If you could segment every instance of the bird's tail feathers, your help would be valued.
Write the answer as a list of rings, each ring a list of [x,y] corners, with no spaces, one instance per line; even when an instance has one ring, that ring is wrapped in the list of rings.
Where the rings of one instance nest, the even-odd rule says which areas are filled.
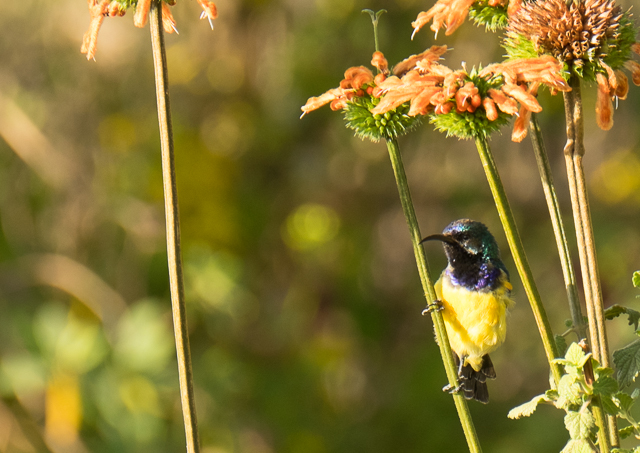
[[[496,379],[496,373],[489,355],[484,355],[481,368],[477,371],[469,364],[465,364],[459,368],[459,377],[461,386],[460,390],[463,392],[463,396],[468,400],[475,400],[485,404],[489,402],[489,396],[486,379]],[[456,361],[459,366],[460,359],[455,355]]]

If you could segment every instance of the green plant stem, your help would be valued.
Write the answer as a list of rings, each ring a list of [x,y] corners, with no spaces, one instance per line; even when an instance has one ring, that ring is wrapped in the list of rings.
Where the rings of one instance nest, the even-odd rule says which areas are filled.
[[[567,141],[564,150],[576,233],[589,326],[591,347],[594,357],[604,367],[610,366],[603,302],[599,276],[586,182],[582,160],[585,153],[584,140],[584,126],[580,79],[573,75],[569,81],[572,91],[563,93],[564,99],[567,135]],[[616,418],[608,415],[608,437],[613,447],[619,446],[619,439]]]
[[[394,138],[386,141],[396,181],[402,206],[408,225],[417,265],[422,286],[428,306],[433,304],[437,298],[428,267],[426,256],[423,247],[420,243],[422,238],[420,232],[412,201],[407,179],[398,144]],[[442,356],[449,385],[454,388],[458,386],[457,370],[449,343],[448,337],[441,312],[433,309],[430,313],[434,325],[437,342]],[[470,414],[466,400],[459,394],[452,394],[469,448],[471,453],[482,452],[473,421]]]
[[[162,167],[165,207],[168,266],[169,270],[172,308],[182,407],[188,453],[196,453],[200,451],[199,443],[191,361],[184,294],[180,236],[180,225],[178,208],[177,187],[174,160],[174,149],[169,101],[168,78],[162,20],[159,1],[153,0],[150,12],[150,25],[155,75],[162,158]]]
[[[483,137],[477,137],[475,141],[498,212],[515,263],[531,306],[541,337],[546,356],[556,385],[559,383],[562,373],[560,365],[553,362],[558,355],[556,346],[551,328],[528,262],[509,203],[487,140]]]
[[[586,327],[584,323],[576,284],[575,275],[572,263],[565,231],[548,157],[536,113],[532,113],[529,125],[529,132],[549,212],[561,263],[572,322],[579,341],[586,336]]]

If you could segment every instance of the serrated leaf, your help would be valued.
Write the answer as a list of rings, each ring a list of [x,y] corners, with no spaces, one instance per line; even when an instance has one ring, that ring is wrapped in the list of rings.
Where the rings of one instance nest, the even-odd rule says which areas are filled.
[[[580,406],[582,403],[582,387],[577,381],[577,375],[564,374],[562,377],[558,385],[558,393],[559,397],[556,402],[556,407],[560,407],[568,410],[570,406]]]
[[[613,319],[625,313],[628,317],[628,324],[634,326],[634,330],[638,330],[638,328],[640,321],[640,312],[637,311],[630,308],[615,304],[605,310],[605,319],[609,320]]]
[[[608,367],[601,367],[597,366],[595,367],[594,368],[594,372],[597,380],[598,379],[607,376],[612,376],[613,374],[613,369]]]
[[[620,409],[625,412],[629,412],[631,408],[635,403],[635,399],[631,396],[623,392],[619,392],[614,396],[614,400]]]
[[[578,368],[582,368],[588,359],[591,354],[586,354],[578,344],[574,342],[569,347],[565,355],[565,360],[570,364]]]
[[[620,410],[614,399],[613,400],[611,396],[602,396],[600,399],[603,409],[610,415],[615,416],[619,414]]]
[[[633,273],[632,282],[634,286],[640,288],[640,271],[636,271]]]
[[[620,438],[624,439],[634,434],[634,427],[631,425],[629,425],[619,430],[619,432]]]
[[[559,334],[555,335],[555,341],[557,348],[558,352],[563,355],[564,355],[567,349],[567,343],[565,337]]]
[[[549,401],[554,401],[558,399],[559,397],[558,391],[554,389],[550,389],[545,392],[546,400]]]
[[[598,395],[609,396],[613,394],[618,391],[618,385],[615,379],[611,377],[607,376],[600,376],[593,384],[593,393]]]
[[[563,449],[560,453],[589,453],[598,452],[594,448],[591,443],[584,439],[579,439],[577,440],[570,440]]]
[[[514,408],[509,411],[507,417],[511,419],[518,419],[522,417],[527,417],[531,415],[535,411],[537,407],[540,402],[546,399],[545,395],[538,395],[528,402]]]
[[[617,378],[621,388],[625,387],[635,380],[640,372],[640,340],[636,340],[625,347],[614,352],[613,357],[614,364],[617,371]]]
[[[564,419],[565,426],[569,433],[571,439],[588,439],[595,428],[595,419],[589,410],[585,408],[579,412],[569,411]]]

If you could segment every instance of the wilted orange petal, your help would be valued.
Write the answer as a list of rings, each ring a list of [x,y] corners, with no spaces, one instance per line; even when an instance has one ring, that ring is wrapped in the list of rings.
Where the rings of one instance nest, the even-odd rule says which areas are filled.
[[[494,101],[490,98],[485,98],[483,99],[482,100],[482,104],[486,112],[487,119],[490,121],[494,121],[497,119],[499,115]]]
[[[403,89],[393,90],[385,93],[378,105],[374,109],[370,110],[372,114],[381,114],[393,109],[410,100],[416,96],[416,89],[404,87]]]
[[[416,32],[417,32],[425,25],[431,21],[435,14],[437,10],[442,8],[442,6],[439,6],[437,2],[436,5],[429,10],[428,11],[419,13],[418,17],[411,24],[414,29],[412,36],[412,39]]]
[[[433,95],[442,90],[442,87],[433,86],[425,89],[412,99],[410,109],[408,113],[409,116],[415,116],[420,114],[422,115],[426,114],[431,106],[430,101]]]
[[[151,3],[151,0],[139,0],[136,7],[134,17],[134,26],[141,28],[146,24]]]
[[[506,96],[504,92],[494,89],[489,89],[488,93],[492,100],[495,102],[499,109],[505,113],[512,115],[518,112],[518,107],[516,102],[512,99]]]
[[[505,84],[502,88],[503,92],[517,100],[521,105],[532,111],[537,113],[542,111],[542,108],[537,101],[536,98],[526,91],[525,89],[518,85]]]
[[[104,20],[105,14],[108,14],[108,11],[110,0],[103,0],[99,2],[95,0],[88,0],[91,19],[89,29],[84,33],[81,49],[81,53],[87,53],[87,59],[94,59],[97,48],[97,37],[101,26]]]
[[[448,36],[450,35],[461,25],[468,15],[469,9],[475,0],[454,0],[446,20],[446,30],[445,35]]]
[[[217,8],[214,2],[206,0],[198,0],[198,2],[202,8],[203,12],[200,17],[202,19],[207,18],[210,22],[215,19],[216,19],[218,15]]]
[[[636,42],[634,42],[631,46],[631,50],[635,53],[639,55],[640,55],[640,43]]]
[[[616,71],[616,76],[618,83],[618,85],[615,91],[614,95],[618,97],[618,98],[622,100],[626,99],[629,87],[628,78],[620,69]]]
[[[371,64],[376,68],[382,73],[387,73],[388,71],[388,63],[382,52],[378,51],[377,51],[373,53]]]
[[[162,2],[162,18],[163,28],[165,32],[170,33],[177,32],[175,20],[169,7],[166,3]]]
[[[514,123],[514,127],[512,133],[512,141],[520,143],[527,135],[527,128],[529,121],[531,113],[532,112],[525,107],[521,107],[519,114]]]
[[[309,98],[305,105],[300,108],[303,112],[302,117],[309,112],[317,109],[323,106],[328,103],[333,101],[340,97],[345,95],[344,89],[336,88],[328,91],[317,97],[313,97]]]
[[[337,99],[332,101],[330,104],[330,108],[334,111],[340,110],[346,108],[348,100],[345,98],[340,98],[342,99]]]
[[[598,85],[596,108],[596,120],[599,127],[604,130],[609,130],[613,125],[613,106],[610,94],[610,87],[607,79],[602,73],[597,73],[596,78]]]
[[[632,60],[628,60],[624,65],[632,74],[632,79],[633,83],[637,86],[640,86],[640,64]]]
[[[416,67],[417,63],[422,61],[429,62],[436,62],[447,50],[447,45],[443,46],[434,46],[419,54],[411,56],[395,65],[392,71],[395,75],[401,75]]]

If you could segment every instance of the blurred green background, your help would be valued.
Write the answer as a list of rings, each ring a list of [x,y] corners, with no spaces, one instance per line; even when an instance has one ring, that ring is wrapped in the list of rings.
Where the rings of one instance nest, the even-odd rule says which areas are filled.
[[[218,0],[219,17],[212,32],[195,1],[180,1],[172,9],[180,34],[167,36],[189,323],[201,440],[204,453],[463,452],[466,447],[451,398],[440,390],[446,381],[429,318],[419,315],[425,304],[385,145],[362,142],[343,127],[341,115],[324,108],[299,119],[301,104],[338,84],[346,67],[369,63],[373,49],[372,24],[362,8],[388,9],[380,24],[380,45],[391,64],[437,43],[455,48],[444,57],[449,66],[488,64],[502,58],[498,37],[467,23],[449,38],[424,29],[412,42],[410,23],[431,1],[304,0]],[[0,452],[36,452],[38,430],[54,452],[184,452],[184,440],[172,330],[164,237],[161,168],[149,30],[133,28],[131,10],[123,18],[107,18],[99,35],[96,61],[86,61],[79,48],[90,19],[85,1],[78,0],[0,2],[0,316]],[[470,404],[485,452],[559,452],[567,440],[560,411],[544,406],[529,420],[507,420],[507,411],[548,388],[548,370],[534,320],[511,259],[474,144],[446,139],[426,125],[400,142],[423,235],[440,231],[452,220],[467,217],[485,222],[494,232],[513,277],[515,302],[506,344],[492,355],[499,378],[490,384],[491,404]],[[585,88],[587,155],[585,159],[606,305],[640,306],[630,275],[640,267],[640,91],[634,86],[614,114],[615,128],[606,134],[594,125],[595,88]],[[554,332],[562,333],[568,313],[559,262],[530,143],[513,144],[507,129],[491,142]],[[573,236],[562,148],[564,144],[562,98],[542,94],[542,123],[572,242]],[[612,350],[629,343],[634,334],[623,319],[608,324]],[[446,264],[440,246],[426,246],[434,278]]]

